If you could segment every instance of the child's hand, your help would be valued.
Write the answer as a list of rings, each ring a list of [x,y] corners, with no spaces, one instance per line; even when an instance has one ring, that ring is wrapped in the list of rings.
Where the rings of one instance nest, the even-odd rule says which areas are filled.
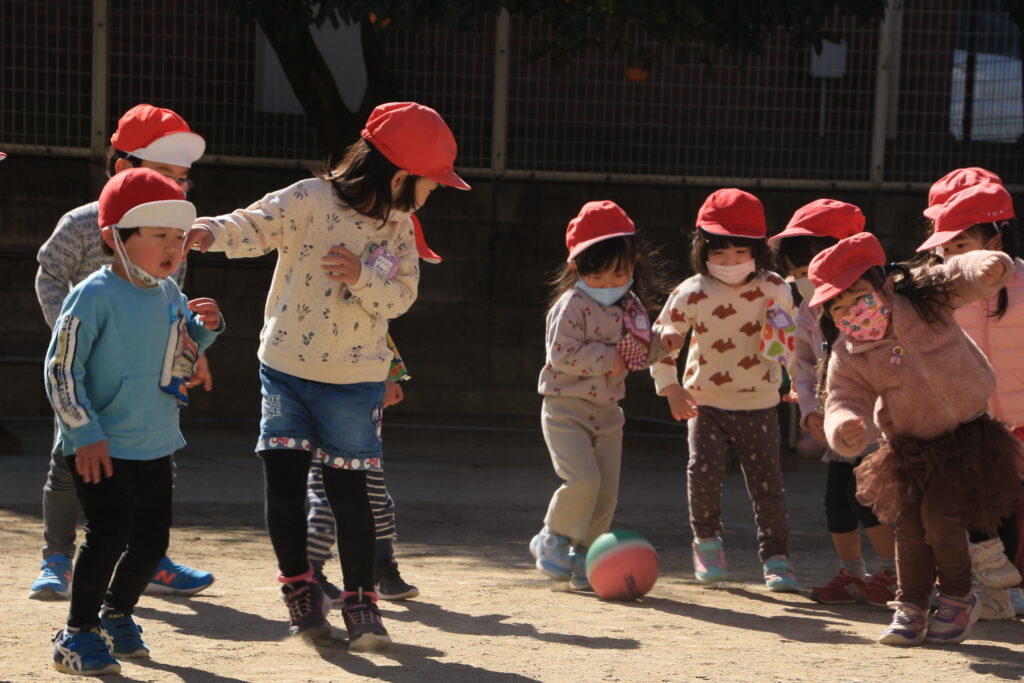
[[[213,233],[206,226],[196,224],[191,227],[184,241],[183,250],[183,256],[187,256],[188,250],[195,248],[204,253],[212,246],[215,240]]]
[[[679,332],[671,328],[665,327],[660,331],[660,340],[662,345],[668,352],[672,352],[681,349],[685,342],[685,335],[680,334]]]
[[[676,384],[671,384],[663,392],[668,400],[672,416],[676,421],[680,421],[692,418],[697,416],[697,404],[693,396],[680,385]]]
[[[208,392],[212,390],[213,386],[213,380],[207,358],[204,354],[199,356],[195,366],[193,374],[186,382],[186,386],[189,388],[202,384],[204,390]]]
[[[196,313],[199,319],[208,330],[215,330],[219,328],[222,320],[219,306],[215,300],[211,298],[198,298],[189,301],[187,305],[190,310]]]
[[[799,403],[799,398],[798,393],[794,390],[792,390],[787,393],[781,396],[781,401],[788,403]]]
[[[824,430],[824,416],[819,412],[814,412],[807,416],[805,423],[806,429],[814,438],[823,443],[827,443],[827,439]]]
[[[358,279],[361,273],[362,265],[358,258],[350,251],[343,246],[337,245],[331,247],[322,259],[322,268],[330,280],[343,282],[350,285],[354,284]]]
[[[85,483],[99,483],[101,479],[113,476],[112,464],[109,454],[108,443],[105,439],[75,450],[75,470],[82,478]]]
[[[858,417],[844,421],[839,427],[837,432],[837,436],[841,443],[848,448],[853,448],[862,443],[866,434],[866,430],[863,418]]]
[[[989,286],[993,286],[1001,280],[1005,276],[1006,266],[997,255],[992,255],[985,258],[981,265],[981,271],[979,279],[982,283]]]
[[[628,369],[626,363],[616,351],[614,363],[612,370],[607,373],[606,376],[614,378],[624,375]]]
[[[393,405],[400,403],[404,398],[404,392],[400,384],[389,379],[385,380],[386,386],[385,399],[384,397],[383,408],[387,408]]]

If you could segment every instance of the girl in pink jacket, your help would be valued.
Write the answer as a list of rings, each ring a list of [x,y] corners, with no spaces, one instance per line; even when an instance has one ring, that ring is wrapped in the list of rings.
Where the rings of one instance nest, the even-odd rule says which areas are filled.
[[[958,643],[964,640],[977,617],[966,534],[967,526],[991,531],[1022,495],[1013,465],[1022,447],[1006,428],[986,413],[996,377],[986,358],[953,320],[953,309],[996,292],[1012,277],[1012,260],[1002,252],[978,251],[951,258],[946,264],[913,273],[901,265],[884,268],[885,256],[876,236],[861,232],[816,255],[808,271],[816,290],[809,305],[822,305],[821,329],[831,349],[824,376],[824,429],[830,446],[841,455],[854,456],[867,446],[866,422],[872,418],[884,435],[879,450],[867,457],[857,470],[858,499],[870,506],[882,523],[896,523],[897,591],[892,622],[878,639],[882,644]],[[937,612],[928,620],[929,598],[935,585],[939,592]],[[941,231],[945,218],[939,215],[937,226]],[[971,504],[984,498],[986,505]]]

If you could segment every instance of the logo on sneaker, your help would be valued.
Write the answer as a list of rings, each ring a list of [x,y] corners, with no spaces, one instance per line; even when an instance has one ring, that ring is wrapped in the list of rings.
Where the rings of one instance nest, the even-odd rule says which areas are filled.
[[[177,575],[177,572],[169,572],[161,568],[153,578],[152,581],[159,582],[169,586],[172,583]]]

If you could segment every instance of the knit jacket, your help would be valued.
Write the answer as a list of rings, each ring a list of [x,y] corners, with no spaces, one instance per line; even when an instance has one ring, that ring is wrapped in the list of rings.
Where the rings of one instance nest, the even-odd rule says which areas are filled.
[[[955,319],[986,356],[993,367],[997,377],[996,388],[989,402],[989,409],[996,418],[1004,421],[1016,428],[1024,426],[1024,261],[1019,258],[1015,260],[1015,271],[1013,277],[1007,285],[1008,303],[1005,314],[1000,318],[990,317],[998,305],[998,294],[968,304],[956,310]]]
[[[230,258],[259,256],[277,250],[278,258],[266,303],[258,357],[265,365],[300,378],[335,384],[385,381],[394,352],[387,347],[388,320],[403,314],[417,298],[419,268],[412,223],[407,214],[385,224],[361,214],[339,201],[328,181],[310,178],[269,194],[251,206],[226,215],[198,219],[197,224],[207,227],[216,239],[211,251],[223,251]],[[322,258],[331,246],[342,245],[361,259],[362,267],[356,283],[348,285],[328,279],[322,267]],[[385,256],[373,265],[374,253]]]
[[[795,318],[791,289],[778,274],[764,271],[743,287],[732,287],[699,273],[684,281],[673,291],[653,326],[656,336],[667,326],[684,335],[693,331],[681,385],[695,398],[698,404],[729,410],[755,410],[769,408],[778,404],[782,374],[780,364],[760,355],[759,344],[768,300],[773,299]],[[651,368],[657,391],[661,395],[668,385],[679,382],[676,359],[680,352],[676,351],[662,359]]]
[[[891,320],[885,337],[879,341],[857,342],[841,334],[834,345],[828,367],[824,423],[829,445],[842,456],[853,457],[867,448],[869,436],[849,445],[838,439],[838,430],[844,422],[858,417],[868,420],[872,417],[886,437],[903,437],[927,440],[939,437],[984,412],[995,385],[995,375],[985,356],[955,321],[951,309],[942,309],[940,324],[930,325],[914,310],[909,298],[894,293],[890,285],[886,290],[891,311]],[[975,251],[950,258],[945,265],[935,267],[946,270],[952,284],[950,304],[954,309],[991,295],[1013,276],[1013,263],[1009,257],[998,252]],[[981,265],[985,258],[997,254],[1005,267],[1003,278],[992,287],[980,281]]]

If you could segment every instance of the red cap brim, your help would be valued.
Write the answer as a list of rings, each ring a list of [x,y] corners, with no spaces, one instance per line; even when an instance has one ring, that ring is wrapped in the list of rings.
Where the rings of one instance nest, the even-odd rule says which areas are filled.
[[[922,211],[923,215],[928,218],[934,220],[941,212],[943,205],[940,203],[929,206]]]
[[[968,228],[963,228],[952,231],[936,231],[917,248],[915,252],[920,252],[928,250],[946,243],[953,239]]]
[[[618,237],[636,235],[635,231],[624,231],[612,234],[607,234],[576,244],[568,256],[567,262],[572,262],[576,255],[580,253],[590,246],[602,241]]]
[[[453,171],[448,171],[426,176],[443,185],[463,190],[470,190],[472,187]]]
[[[799,236],[815,236],[815,233],[805,228],[797,226],[788,227],[778,234],[767,239],[769,243],[783,238]]]

